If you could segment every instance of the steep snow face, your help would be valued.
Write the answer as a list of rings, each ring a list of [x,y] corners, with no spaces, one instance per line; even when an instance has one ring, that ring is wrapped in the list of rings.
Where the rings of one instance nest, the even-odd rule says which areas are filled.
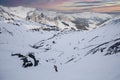
[[[3,13],[0,21],[0,55],[1,53],[0,60],[0,79],[3,80],[40,80],[38,79],[45,80],[49,80],[47,79],[54,80],[106,80],[120,80],[120,73],[119,69],[120,65],[119,60],[120,62],[120,25],[120,18],[115,18],[109,21],[105,24],[103,25],[99,28],[89,31],[74,31],[70,30],[52,31],[45,31],[41,30],[36,32],[36,31],[33,32],[29,30],[29,26],[33,27],[37,25],[39,26],[39,24],[32,22],[26,21],[17,17],[16,18],[8,13],[4,12],[4,16]],[[39,60],[39,62],[37,66],[33,65],[35,64],[35,60]],[[11,21],[7,20],[5,19],[10,17],[10,20],[11,20],[11,15],[14,20]],[[35,59],[30,57],[30,53],[35,56]],[[57,67],[58,72],[55,71],[55,64]],[[19,56],[11,56],[11,55],[20,54]],[[19,25],[15,25],[12,23],[19,23]],[[28,67],[24,68],[24,66],[29,65]],[[25,62],[25,59],[29,60]],[[20,55],[24,57],[19,57]],[[7,17],[5,16],[8,15]]]

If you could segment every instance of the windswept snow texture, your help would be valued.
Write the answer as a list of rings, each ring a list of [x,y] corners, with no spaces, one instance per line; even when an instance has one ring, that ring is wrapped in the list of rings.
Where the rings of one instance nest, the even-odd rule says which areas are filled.
[[[116,17],[112,19],[109,20],[95,29],[89,31],[89,30],[85,31],[87,30],[78,31],[65,29],[61,30],[55,30],[49,31],[43,30],[43,27],[49,27],[51,26],[46,26],[41,23],[37,23],[33,21],[26,21],[25,19],[21,18],[10,12],[2,8],[0,8],[0,80],[120,80],[120,72],[119,67],[120,69],[120,17]],[[38,28],[42,28],[39,31]],[[67,24],[63,22],[63,24]],[[84,16],[83,14],[82,17]]]

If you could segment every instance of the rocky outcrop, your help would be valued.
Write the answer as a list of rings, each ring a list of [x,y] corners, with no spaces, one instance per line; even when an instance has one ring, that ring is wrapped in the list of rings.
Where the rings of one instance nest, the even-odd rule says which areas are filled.
[[[26,56],[20,53],[11,54],[11,56],[18,56],[16,57],[21,58],[19,59],[23,61],[22,67],[23,66],[25,68],[34,66],[38,66],[39,60],[36,59],[34,54],[35,53],[32,52],[28,53],[28,55],[26,55]],[[33,59],[34,63],[30,60],[29,61],[28,57],[32,59]]]
[[[104,56],[108,55],[112,55],[115,54],[120,53],[120,38],[107,42],[105,42],[95,47],[88,51],[86,55],[84,56],[87,56],[89,54],[95,54],[99,52],[104,53]],[[105,50],[106,52],[107,53],[104,52]]]

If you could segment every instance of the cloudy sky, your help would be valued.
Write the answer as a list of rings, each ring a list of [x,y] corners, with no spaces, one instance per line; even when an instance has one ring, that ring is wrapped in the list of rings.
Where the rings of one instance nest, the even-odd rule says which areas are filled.
[[[42,8],[54,10],[63,11],[70,12],[68,11],[73,12],[77,11],[75,12],[86,11],[101,12],[120,12],[120,0],[0,0],[0,5],[7,6],[25,6],[29,7]]]

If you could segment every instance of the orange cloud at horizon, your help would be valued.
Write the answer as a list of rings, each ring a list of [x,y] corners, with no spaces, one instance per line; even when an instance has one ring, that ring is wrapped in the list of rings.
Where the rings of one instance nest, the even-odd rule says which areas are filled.
[[[91,11],[96,12],[109,12],[120,11],[120,5],[116,5],[114,6],[105,6],[101,7],[91,8]]]
[[[34,5],[39,8],[40,7],[44,9],[53,10],[67,12],[84,12],[82,11],[87,12],[87,11],[94,12],[115,12],[120,11],[120,2],[113,4],[108,3],[100,5],[90,6],[86,6],[82,5],[84,6],[81,5],[80,7],[76,7],[74,3],[76,3],[72,0],[59,0],[57,3],[57,1],[53,3],[43,4],[41,5],[37,4],[39,5]],[[93,2],[97,0],[95,0],[82,0],[84,1],[88,2],[86,1]]]
[[[67,5],[71,5],[73,3],[69,2],[66,1],[67,2],[63,1],[65,2],[61,2],[57,3],[59,2],[53,4],[49,4],[44,7],[44,8],[49,9],[60,11],[68,11],[73,9],[77,9],[76,8],[70,7],[66,7]]]
[[[52,3],[52,5],[50,4],[45,7],[47,9],[55,10],[60,11],[69,12],[73,12],[71,11],[76,12],[88,11],[95,12],[115,12],[120,11],[120,5],[114,5],[108,4],[99,6],[89,7],[75,7],[71,6],[73,7],[69,6],[74,4],[72,3],[74,2],[62,1],[58,3],[57,3],[53,5]],[[86,0],[86,1],[87,1],[88,0]]]

